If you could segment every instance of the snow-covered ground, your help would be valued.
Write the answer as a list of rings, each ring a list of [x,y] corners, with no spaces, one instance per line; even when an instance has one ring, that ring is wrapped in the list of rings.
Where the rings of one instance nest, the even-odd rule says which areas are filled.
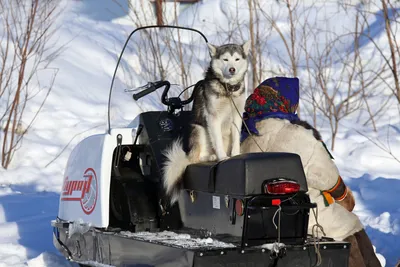
[[[85,0],[81,1],[63,0],[64,10],[59,20],[61,27],[57,34],[59,43],[68,43],[67,48],[51,65],[59,71],[53,90],[35,123],[26,136],[21,147],[8,170],[0,169],[0,266],[74,266],[60,257],[53,245],[50,221],[56,217],[64,169],[69,155],[74,146],[86,136],[104,131],[106,127],[108,92],[117,58],[128,35],[135,28],[124,20],[126,14],[108,0]],[[366,114],[353,114],[342,121],[333,154],[343,177],[355,194],[357,204],[355,210],[363,222],[382,261],[388,266],[393,266],[400,258],[400,206],[397,198],[400,187],[400,164],[372,142],[382,142],[384,146],[390,147],[393,154],[400,159],[400,123],[398,106],[393,102],[377,122],[378,132],[374,132],[367,127],[363,127],[360,118]],[[218,44],[223,42],[216,30],[228,28],[232,0],[205,0],[197,5],[184,11],[179,18],[181,25],[190,25],[203,31],[210,40]],[[141,100],[141,107],[134,103],[130,96],[121,94],[118,99],[121,106],[117,108],[118,112],[125,112],[123,119],[127,121],[134,118],[143,109],[159,108],[154,97],[149,100]],[[336,31],[340,32],[352,19],[344,12],[331,17],[331,22],[337,22]],[[385,42],[383,23],[377,18],[370,21],[375,27],[374,37],[376,42]],[[318,127],[321,131],[326,142],[330,143],[329,125],[321,119]],[[275,36],[270,36],[266,45],[278,48],[282,45]],[[284,13],[275,5],[276,1],[270,0],[272,14]],[[326,4],[325,13],[336,11],[337,4]],[[383,102],[383,97],[376,96],[371,105],[377,107]],[[289,28],[285,21],[277,20],[285,31]],[[271,57],[271,65],[279,66],[279,59]],[[137,85],[143,84],[144,80],[139,80],[139,75],[133,73],[138,80]],[[321,13],[308,16],[317,18]],[[243,20],[248,19],[246,15],[240,15]],[[365,43],[366,54],[370,47]],[[313,1],[303,1],[306,6]],[[195,9],[197,16],[191,16]],[[200,71],[197,76],[202,77]]]

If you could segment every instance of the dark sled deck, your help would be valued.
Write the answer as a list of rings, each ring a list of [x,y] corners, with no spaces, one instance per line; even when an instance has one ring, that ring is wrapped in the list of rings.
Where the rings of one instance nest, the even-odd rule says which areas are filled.
[[[90,266],[90,263],[102,264],[106,266],[143,267],[212,267],[233,266],[248,267],[274,266],[307,267],[316,266],[317,260],[314,243],[307,242],[303,245],[295,245],[287,246],[286,255],[277,261],[277,265],[272,265],[271,255],[268,247],[260,246],[241,249],[239,245],[204,238],[202,239],[187,235],[183,232],[179,233],[168,232],[156,233],[133,233],[125,231],[108,231],[92,229],[84,233],[75,233],[69,237],[68,229],[69,223],[53,222],[54,231],[53,238],[54,244],[64,255],[69,260]],[[322,259],[321,267],[348,267],[349,243],[336,241],[320,241],[319,248]]]

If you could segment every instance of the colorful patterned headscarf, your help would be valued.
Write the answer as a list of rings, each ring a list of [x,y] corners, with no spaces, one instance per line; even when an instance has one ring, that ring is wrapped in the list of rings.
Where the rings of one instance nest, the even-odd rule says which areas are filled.
[[[290,121],[299,120],[296,112],[299,100],[299,78],[275,77],[266,80],[261,83],[247,99],[245,105],[245,111],[243,115],[244,120],[251,133],[257,135],[259,134],[256,128],[256,122],[260,121],[267,118],[278,118],[290,120]],[[244,124],[242,127],[242,132],[241,141],[247,138],[249,134]]]

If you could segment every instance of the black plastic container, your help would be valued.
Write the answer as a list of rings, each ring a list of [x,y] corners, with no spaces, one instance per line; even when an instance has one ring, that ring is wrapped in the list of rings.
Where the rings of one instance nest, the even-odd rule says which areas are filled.
[[[218,163],[202,163],[190,165],[186,170],[179,205],[181,217],[184,226],[193,229],[203,229],[215,235],[230,235],[241,239],[242,247],[274,242],[279,240],[286,244],[302,244],[306,241],[309,215],[309,209],[316,206],[310,202],[309,197],[306,193],[308,189],[300,158],[297,154],[287,153],[251,153],[236,156]],[[268,194],[265,189],[266,183],[275,179],[283,179],[296,182],[301,186],[297,193],[276,195]]]

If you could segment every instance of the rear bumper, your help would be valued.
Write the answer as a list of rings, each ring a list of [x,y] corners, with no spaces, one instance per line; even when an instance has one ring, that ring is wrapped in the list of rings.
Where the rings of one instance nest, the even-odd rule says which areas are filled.
[[[68,232],[68,223],[52,223],[54,229],[53,240],[55,246],[69,260],[90,265],[90,263],[99,263],[111,266],[143,266],[182,267],[193,267],[250,266],[254,267],[268,266],[271,262],[269,250],[261,247],[252,247],[242,250],[238,247],[226,248],[191,248],[156,240],[146,240],[130,235],[125,232],[109,232],[92,228],[84,233],[76,233],[70,236]],[[320,243],[320,251],[322,258],[321,267],[344,267],[348,265],[350,243],[333,241]],[[287,266],[306,267],[313,266],[317,260],[313,244],[288,246],[286,256],[279,260],[277,266]]]

